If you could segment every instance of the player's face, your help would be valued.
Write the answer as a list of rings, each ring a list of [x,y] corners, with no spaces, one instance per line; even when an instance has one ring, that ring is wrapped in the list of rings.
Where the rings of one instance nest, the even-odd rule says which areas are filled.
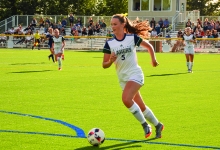
[[[119,32],[124,32],[124,26],[125,24],[120,22],[118,18],[112,18],[111,21],[111,26],[114,34],[121,33]]]
[[[186,31],[187,34],[191,33],[191,29],[189,28],[187,28]]]
[[[55,36],[59,36],[59,31],[57,30],[55,30],[54,33]]]

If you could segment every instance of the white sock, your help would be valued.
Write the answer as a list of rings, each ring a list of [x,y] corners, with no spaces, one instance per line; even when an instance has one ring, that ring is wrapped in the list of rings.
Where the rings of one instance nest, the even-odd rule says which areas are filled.
[[[58,59],[58,67],[61,68],[62,66],[62,62],[61,57],[56,58]]]
[[[187,64],[188,71],[190,68],[190,62],[185,63]]]
[[[193,64],[193,62],[191,62],[190,65],[190,70],[192,70]]]
[[[157,119],[151,109],[147,106],[146,105],[146,109],[143,113],[143,114],[146,119],[147,120],[155,126],[159,123],[158,119]]]
[[[134,102],[134,104],[129,108],[128,108],[130,111],[141,124],[145,123],[146,121],[143,114],[140,109],[138,105]]]

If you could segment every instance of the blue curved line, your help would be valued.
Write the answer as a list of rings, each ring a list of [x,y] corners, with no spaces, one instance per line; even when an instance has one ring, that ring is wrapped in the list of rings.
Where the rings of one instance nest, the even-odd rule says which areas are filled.
[[[29,134],[37,134],[41,135],[56,136],[64,137],[77,138],[86,138],[86,137],[72,136],[74,135],[64,134],[56,134],[52,133],[38,132],[32,132],[26,131],[12,130],[0,130],[0,132],[14,133]]]
[[[24,114],[16,112],[12,112],[1,110],[0,111],[2,113],[11,114],[18,115],[22,116],[35,118],[40,119],[46,120],[58,123],[68,127],[74,130],[76,133],[78,137],[82,137],[82,138],[86,137],[84,131],[81,129],[73,125],[63,121],[55,119],[43,117],[41,116],[37,116],[29,114]]]

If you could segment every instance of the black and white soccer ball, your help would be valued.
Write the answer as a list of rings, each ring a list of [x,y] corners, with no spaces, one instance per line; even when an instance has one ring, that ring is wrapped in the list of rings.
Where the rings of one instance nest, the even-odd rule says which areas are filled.
[[[103,131],[99,128],[94,128],[90,130],[87,136],[88,141],[91,145],[96,146],[98,146],[102,144],[105,140],[105,135]]]

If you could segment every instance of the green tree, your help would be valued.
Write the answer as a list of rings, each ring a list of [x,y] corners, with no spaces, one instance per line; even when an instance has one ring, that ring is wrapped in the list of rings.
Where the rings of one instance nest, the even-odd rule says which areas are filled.
[[[220,1],[215,2],[215,3],[211,0],[187,0],[187,10],[189,11],[196,10],[200,10],[200,15],[203,16],[207,16],[220,15],[219,9],[220,7]]]
[[[117,13],[127,13],[128,11],[128,0],[64,0],[46,0],[48,1],[42,0],[0,0],[0,21],[11,16],[16,15],[33,15],[37,14],[50,15],[68,15],[69,13],[73,13],[79,16],[90,16],[93,14],[96,16],[110,16]]]

